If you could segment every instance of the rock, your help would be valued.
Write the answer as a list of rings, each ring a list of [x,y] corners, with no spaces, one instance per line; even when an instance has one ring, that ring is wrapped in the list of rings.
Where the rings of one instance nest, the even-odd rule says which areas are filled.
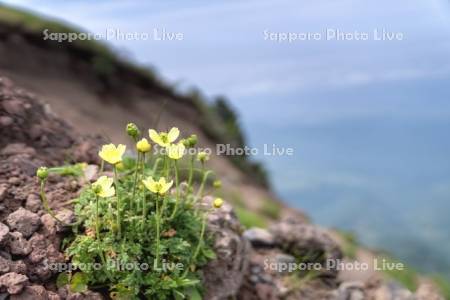
[[[91,291],[85,291],[87,292],[79,293],[74,293],[68,292],[67,298],[65,299],[70,300],[102,300],[104,299],[102,295],[99,293],[98,293]]]
[[[4,101],[3,103],[3,107],[6,112],[10,114],[23,115],[24,105],[25,104],[21,101],[19,100],[10,100],[8,101]]]
[[[36,213],[41,209],[42,205],[40,198],[37,194],[32,193],[27,196],[25,208],[33,212],[34,213]]]
[[[361,282],[356,281],[353,281],[349,282],[344,282],[341,284],[336,292],[336,300],[362,300],[366,299],[366,297],[364,289],[364,284]]]
[[[6,185],[2,184],[1,186],[0,184],[0,201],[4,200],[7,194],[8,188]]]
[[[218,258],[209,262],[203,269],[203,280],[205,288],[205,299],[215,300],[218,299],[225,299],[236,295],[241,285],[248,266],[248,255],[250,247],[249,242],[241,236],[242,228],[231,207],[227,202],[220,209],[216,209],[208,215],[207,231],[215,238],[214,249]],[[202,199],[201,206],[209,208],[212,207],[213,197],[206,197]]]
[[[2,149],[0,153],[7,156],[22,154],[26,154],[31,156],[36,154],[36,152],[34,148],[28,146],[23,143],[11,143],[6,146]]]
[[[99,168],[97,165],[88,165],[84,170],[84,180],[87,182],[91,182],[96,179],[98,174]]]
[[[20,293],[23,289],[28,283],[28,279],[27,276],[20,274],[12,272],[0,276],[0,288],[5,288],[7,292],[14,295]]]
[[[440,294],[437,287],[433,283],[428,280],[422,280],[417,289],[415,294],[416,300],[444,300],[445,298],[441,295]]]
[[[8,179],[8,183],[11,185],[15,185],[16,186],[20,184],[21,182],[20,178],[16,177],[11,177]]]
[[[42,226],[40,232],[46,236],[53,236],[56,234],[57,230],[57,222],[49,213],[42,215],[41,218]]]
[[[31,286],[26,286],[20,294],[12,295],[10,299],[13,300],[37,300],[35,299],[41,300],[45,300],[49,299],[47,290],[42,286],[40,285],[29,285]]]
[[[0,257],[0,274],[8,273],[10,270],[10,261],[6,259],[1,256]]]
[[[0,125],[6,127],[12,125],[14,121],[11,117],[7,116],[1,116],[0,119]]]
[[[400,300],[415,300],[414,295],[408,290],[397,283],[393,282],[386,282],[379,278],[375,278],[367,283],[365,287],[366,296],[368,299],[379,300],[391,299]]]
[[[11,261],[10,266],[10,271],[13,272],[21,274],[27,274],[27,267],[25,263],[21,260],[16,260],[18,261]]]
[[[68,209],[61,209],[56,213],[56,217],[61,221],[67,224],[69,224],[75,222],[75,215],[73,211]],[[57,232],[63,232],[69,229],[70,229],[70,227],[60,223],[61,222],[56,222],[57,228]]]
[[[338,270],[326,268],[325,265],[326,261],[331,260],[337,261],[343,258],[342,252],[334,240],[331,239],[326,232],[318,227],[311,224],[281,222],[271,226],[270,231],[275,238],[275,244],[284,251],[296,257],[308,258],[305,262],[316,262],[321,263],[324,267],[322,272],[321,270],[322,275],[333,278],[337,276]]]
[[[23,237],[22,233],[15,231],[17,232],[10,232],[9,235],[9,240],[8,245],[11,253],[14,255],[26,256],[30,253],[32,249],[29,242]]]
[[[4,224],[0,222],[0,245],[2,244],[7,240],[9,231],[9,227]]]
[[[253,247],[270,247],[274,246],[275,242],[275,239],[271,233],[264,229],[258,228],[252,228],[250,229],[245,231],[243,235],[245,238],[249,240]]]
[[[29,237],[38,229],[41,224],[40,218],[37,214],[23,208],[19,208],[19,209],[9,215],[6,222],[12,230],[16,230],[23,234],[24,237]]]

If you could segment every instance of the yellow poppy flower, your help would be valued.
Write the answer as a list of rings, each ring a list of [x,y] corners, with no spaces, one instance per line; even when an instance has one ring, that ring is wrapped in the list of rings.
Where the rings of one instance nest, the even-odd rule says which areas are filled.
[[[163,147],[168,147],[172,143],[178,138],[180,133],[178,128],[174,127],[172,128],[171,128],[169,132],[163,132],[157,133],[155,130],[151,129],[149,131],[149,135],[152,141]]]
[[[111,185],[113,185],[113,178],[110,178],[106,176],[102,176],[98,178],[98,179],[93,185],[94,190],[97,195],[104,198],[111,197],[115,195],[115,188]]]
[[[136,147],[138,151],[144,153],[150,151],[151,147],[151,146],[147,139],[146,138],[142,138],[141,140],[137,142]]]
[[[109,163],[114,165],[122,161],[122,157],[126,149],[126,146],[120,143],[117,147],[113,144],[109,144],[107,145],[103,145],[101,151],[98,153],[101,158],[105,161]]]
[[[213,205],[215,208],[219,208],[222,207],[223,203],[223,200],[220,198],[216,198],[213,203]]]
[[[167,183],[165,178],[163,177],[160,178],[159,181],[155,181],[152,177],[148,177],[147,179],[142,180],[143,183],[146,188],[152,192],[156,194],[163,195],[170,189],[173,184],[173,181],[168,182]]]
[[[181,142],[177,144],[173,144],[166,148],[167,150],[168,157],[175,160],[181,159],[179,158],[183,157],[185,150],[185,146]]]

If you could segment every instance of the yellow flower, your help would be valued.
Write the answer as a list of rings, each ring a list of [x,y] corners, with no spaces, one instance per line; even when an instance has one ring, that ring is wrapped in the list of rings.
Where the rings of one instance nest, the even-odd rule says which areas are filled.
[[[146,179],[142,180],[143,183],[147,189],[156,194],[163,195],[170,189],[173,184],[173,181],[168,182],[167,183],[165,178],[163,177],[160,178],[159,181],[154,181],[153,177],[149,177]]]
[[[220,198],[216,198],[213,203],[213,205],[215,208],[219,208],[222,207],[223,203],[224,203],[222,199]]]
[[[183,157],[185,150],[185,146],[181,142],[177,144],[173,144],[166,148],[169,158],[176,160],[181,159],[179,158]]]
[[[200,151],[197,155],[197,160],[203,163],[207,161],[208,159],[209,161],[209,157],[208,153],[207,153],[203,151],[201,153]]]
[[[167,133],[168,132],[162,132],[158,133],[154,130],[152,129],[149,130],[149,135],[152,141],[163,147],[167,147],[177,139],[180,133],[178,128],[174,127]]]
[[[146,138],[142,138],[141,140],[137,142],[136,147],[138,151],[143,153],[148,152],[150,151],[151,147],[151,146],[147,139]]]
[[[107,145],[103,145],[101,151],[98,153],[101,158],[105,161],[109,163],[114,165],[122,161],[122,157],[126,149],[126,146],[120,143],[117,147],[113,144],[109,144]]]
[[[115,188],[111,185],[113,185],[113,178],[110,178],[106,176],[102,176],[98,178],[98,179],[93,185],[94,192],[99,196],[104,198],[111,197],[115,195]]]

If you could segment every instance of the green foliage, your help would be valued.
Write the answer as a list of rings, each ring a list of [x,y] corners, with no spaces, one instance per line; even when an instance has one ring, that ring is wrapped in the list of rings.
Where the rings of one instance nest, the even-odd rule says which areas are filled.
[[[262,228],[266,228],[268,224],[266,220],[262,217],[256,213],[250,211],[245,208],[241,207],[235,207],[235,211],[238,218],[241,223],[247,228],[258,227]]]
[[[207,175],[211,172],[202,167],[200,171],[203,175],[198,190],[192,182],[181,189],[181,181],[186,178],[179,173],[178,163],[183,165],[181,157],[173,158],[164,154],[153,154],[151,159],[144,161],[141,151],[138,158],[122,157],[125,150],[124,146],[105,145],[99,153],[102,159],[113,164],[113,178],[102,174],[95,183],[84,186],[78,198],[72,201],[77,222],[69,224],[57,219],[56,215],[48,206],[44,205],[46,211],[59,222],[72,227],[73,231],[62,243],[62,247],[71,264],[63,269],[71,271],[59,274],[57,278],[57,287],[68,285],[72,292],[81,292],[98,287],[108,287],[112,299],[189,299],[201,298],[200,268],[216,256],[212,248],[212,238],[206,234],[207,214],[222,205],[201,208],[195,203],[203,197],[204,186],[208,184]],[[82,176],[85,164],[77,164],[47,169],[51,172],[71,176]],[[40,176],[41,197],[46,205],[45,188],[47,176]],[[193,156],[187,155],[185,159],[191,162]],[[174,190],[170,190],[174,182]],[[188,164],[190,168],[196,167]]]
[[[280,217],[281,209],[281,208],[280,204],[276,202],[271,199],[264,199],[263,202],[260,212],[265,216],[271,219],[276,220]]]
[[[433,277],[433,281],[437,286],[444,297],[445,299],[450,300],[450,283],[447,279],[442,277],[442,275],[436,275],[434,276]]]
[[[408,266],[404,266],[406,267],[402,270],[395,269],[393,270],[383,270],[384,273],[387,277],[392,279],[396,281],[401,284],[408,289],[413,292],[417,289],[418,279],[417,272],[410,267]],[[386,257],[384,257],[386,260],[388,264],[399,263],[395,259]]]
[[[356,257],[356,253],[359,246],[359,244],[356,235],[350,232],[343,231],[339,231],[339,233],[343,240],[344,244],[342,247],[343,252],[344,256],[345,256],[351,259],[355,259]]]
[[[78,198],[74,209],[76,216],[85,221],[74,232],[83,232],[73,235],[71,242],[65,250],[66,254],[71,257],[71,263],[81,271],[74,274],[70,283],[71,289],[77,291],[86,288],[87,282],[90,286],[103,285],[109,286],[114,297],[119,298],[124,297],[137,299],[144,296],[150,299],[173,299],[176,295],[186,294],[188,287],[200,288],[198,268],[215,256],[210,246],[210,240],[200,241],[199,236],[205,215],[193,209],[192,199],[183,199],[174,218],[170,217],[176,202],[174,195],[167,195],[163,199],[145,190],[143,186],[139,184],[133,204],[133,194],[134,174],[133,170],[136,165],[131,158],[126,158],[119,174],[119,194],[122,198],[123,227],[125,232],[122,238],[117,238],[116,209],[117,201],[113,198],[99,198],[100,238],[96,238],[96,197],[91,187],[86,187]],[[156,244],[156,201],[166,209],[162,212],[161,236],[160,245]],[[147,216],[144,220],[142,207],[137,210],[130,208],[141,206],[140,201],[145,197],[149,211]],[[193,259],[192,255],[193,249],[200,243],[199,254]],[[145,175],[153,175],[151,168],[147,165],[144,171]],[[160,259],[155,259],[158,251]]]

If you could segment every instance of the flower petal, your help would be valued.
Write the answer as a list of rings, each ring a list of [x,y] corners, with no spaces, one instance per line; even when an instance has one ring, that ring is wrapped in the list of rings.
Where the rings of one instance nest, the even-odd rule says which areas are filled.
[[[120,144],[117,146],[117,150],[120,157],[122,157],[126,150],[126,145]]]
[[[169,181],[171,182],[167,183],[161,187],[161,190],[159,192],[161,195],[166,193],[171,187],[173,185],[173,181]]]
[[[168,139],[169,143],[171,143],[175,141],[179,136],[180,132],[178,128],[174,127],[172,128],[171,128],[168,134]]]
[[[163,144],[164,144],[160,136],[155,130],[151,129],[149,131],[149,136],[152,141],[160,145]]]

